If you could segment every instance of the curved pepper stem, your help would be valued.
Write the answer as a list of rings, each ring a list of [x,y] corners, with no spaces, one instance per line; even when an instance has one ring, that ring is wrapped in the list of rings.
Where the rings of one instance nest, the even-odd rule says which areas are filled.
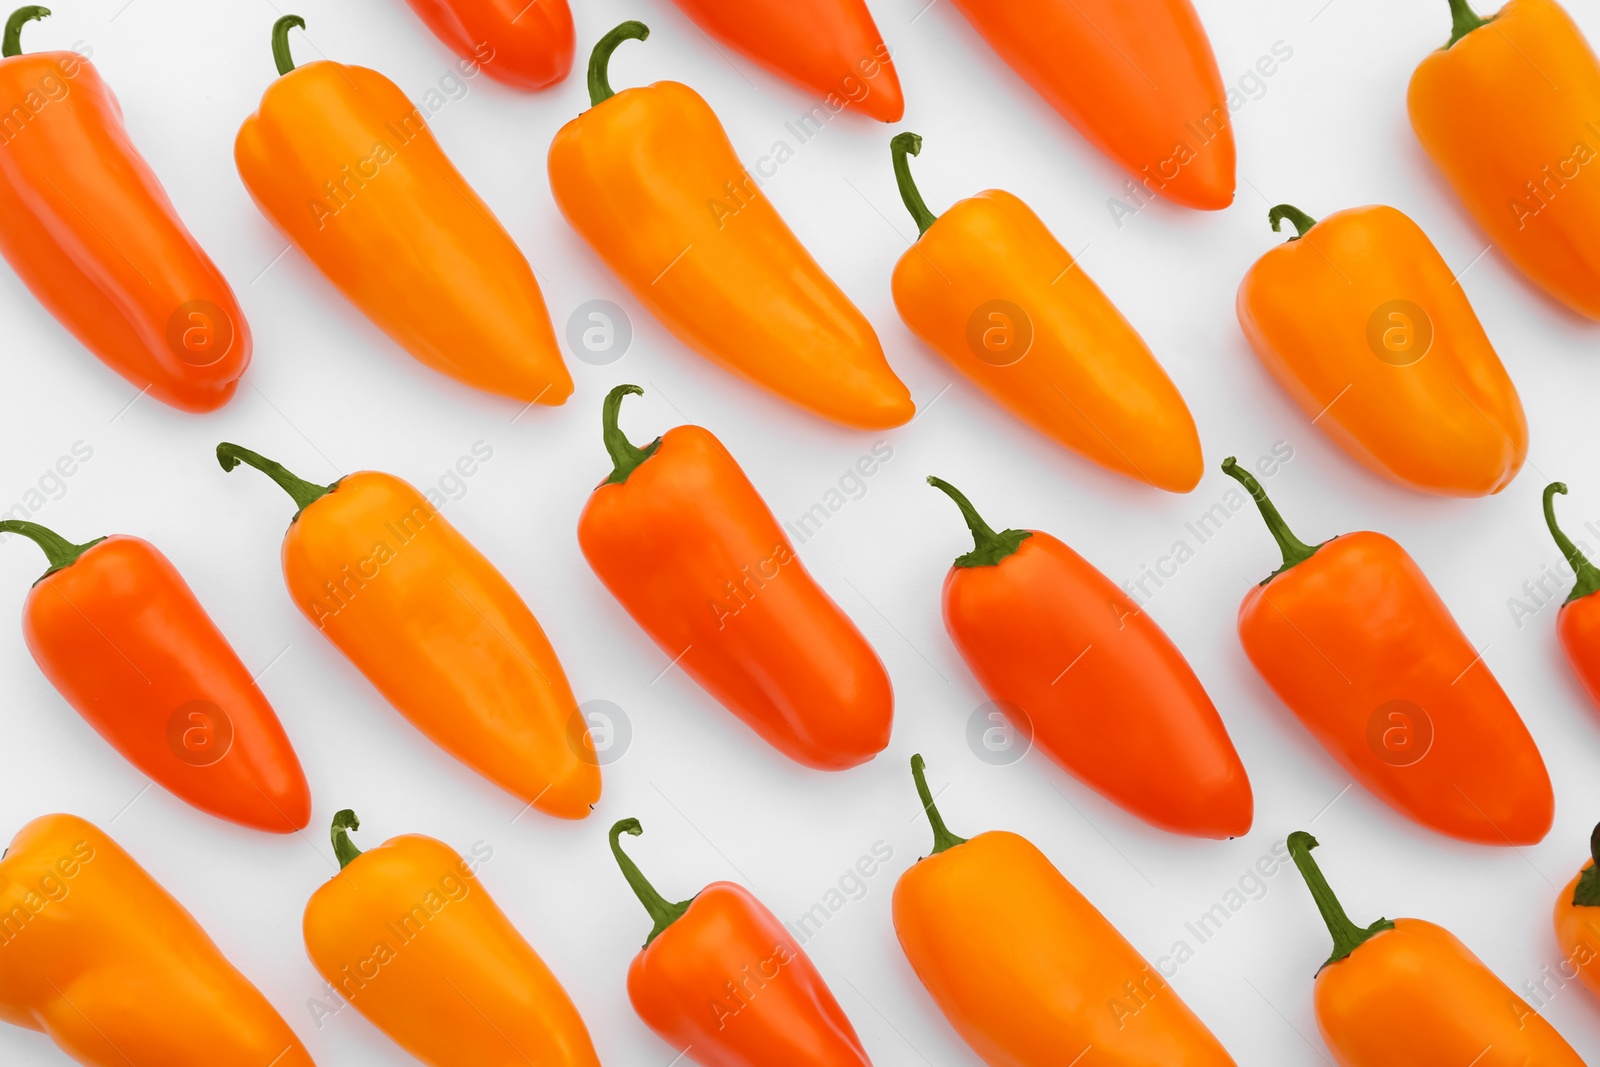
[[[667,901],[650,883],[636,865],[621,848],[619,838],[622,831],[637,837],[642,833],[642,826],[636,818],[619,820],[609,831],[610,846],[623,875],[654,922],[653,928],[644,943],[646,947],[670,925],[685,914],[693,902],[693,898],[675,903]]]
[[[1298,234],[1290,240],[1297,240],[1304,237],[1317,224],[1317,220],[1292,205],[1280,204],[1270,209],[1268,218],[1274,232],[1281,232],[1281,225],[1285,217],[1295,225]]]
[[[1600,572],[1565,534],[1558,525],[1554,514],[1553,497],[1557,494],[1567,495],[1568,488],[1564,483],[1556,482],[1545,487],[1543,498],[1544,513],[1549,530],[1575,574],[1576,582],[1565,602],[1569,603],[1600,590]]]
[[[277,71],[280,76],[287,75],[295,69],[295,64],[289,47],[288,34],[291,28],[305,29],[305,23],[302,17],[290,13],[279,18],[272,27],[271,41],[272,51]]]
[[[333,485],[318,485],[300,479],[281,465],[255,452],[232,443],[224,442],[217,445],[216,452],[218,461],[224,471],[233,471],[241,462],[264,473],[288,493],[297,505],[296,516],[313,502],[332,491]]]
[[[894,172],[903,202],[919,228],[919,235],[924,234],[937,220],[937,216],[933,214],[924,201],[910,171],[908,156],[918,156],[922,145],[922,137],[916,133],[902,132],[891,139],[891,147]]]
[[[87,550],[105,539],[101,537],[82,544],[73,544],[47,528],[25,520],[2,520],[0,524],[0,532],[14,533],[29,538],[43,551],[47,559],[48,568],[38,581],[60,570],[70,566]]]
[[[1592,831],[1590,842],[1590,851],[1593,862],[1581,872],[1575,890],[1572,902],[1574,906],[1600,907],[1600,823]]]
[[[997,534],[977,512],[968,499],[951,484],[935,476],[929,476],[926,482],[942,491],[952,499],[961,511],[975,542],[975,550],[958,557],[954,562],[955,566],[965,568],[997,565],[1017,551],[1023,541],[1032,536],[1031,531],[1010,529]]]
[[[16,57],[21,54],[20,35],[22,28],[27,22],[44,18],[53,14],[47,7],[31,5],[19,8],[10,15],[5,24],[3,37],[0,41],[0,58]]]
[[[357,847],[350,838],[350,831],[359,829],[360,821],[352,809],[342,809],[334,815],[330,829],[330,836],[334,852],[339,862],[341,871],[362,854],[362,850]]]
[[[626,395],[643,395],[643,389],[637,385],[625,384],[616,387],[609,392],[603,403],[603,442],[615,467],[602,484],[623,484],[632,472],[659,449],[661,442],[660,437],[642,449],[633,445],[620,429],[618,422],[622,400]]]
[[[1452,35],[1445,47],[1446,51],[1468,34],[1488,23],[1490,19],[1478,15],[1472,8],[1467,0],[1449,0],[1452,17]]]
[[[1235,457],[1228,457],[1222,464],[1223,471],[1246,487],[1256,504],[1269,530],[1277,542],[1283,556],[1283,565],[1259,584],[1265,585],[1278,575],[1309,558],[1320,549],[1321,545],[1311,546],[1304,543],[1294,535],[1256,478],[1240,466]]]
[[[1333,939],[1334,945],[1332,955],[1320,966],[1325,967],[1344,959],[1363,943],[1380,932],[1394,928],[1394,922],[1381,918],[1366,928],[1357,927],[1349,918],[1309,852],[1319,844],[1309,833],[1298,831],[1288,835],[1287,844],[1290,855],[1307,885]]]
[[[920,753],[912,755],[910,763],[918,795],[931,825],[934,837],[934,847],[929,856],[936,855],[955,846],[966,843],[967,839],[955,835],[946,827],[925,779],[925,762]]]
[[[587,76],[591,107],[597,106],[616,94],[609,83],[609,63],[612,55],[619,45],[626,40],[647,40],[650,34],[648,26],[636,20],[629,20],[620,24],[603,36],[592,51]]]

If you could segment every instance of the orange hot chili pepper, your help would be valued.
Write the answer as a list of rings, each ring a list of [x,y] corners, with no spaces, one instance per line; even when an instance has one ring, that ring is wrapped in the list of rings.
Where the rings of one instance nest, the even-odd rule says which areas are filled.
[[[310,791],[293,747],[271,705],[175,567],[155,546],[139,538],[118,535],[75,545],[31,521],[3,520],[0,531],[28,536],[45,552],[49,568],[28,593],[23,622],[24,639],[37,664],[54,687],[105,740],[139,770],[200,810],[250,827],[284,834],[305,828],[310,818]]]
[[[620,833],[642,834],[640,821],[630,818],[615,823],[609,833],[611,849],[627,881],[655,924],[628,971],[628,995],[638,1015],[660,1037],[689,1060],[704,1067],[864,1067],[871,1064],[849,1020],[810,959],[777,918],[744,887],[728,882],[713,882],[689,900],[673,903],[662,897],[620,847]]]
[[[571,70],[575,51],[574,23],[567,0],[408,0],[409,4],[440,40],[472,67],[505,84],[524,90],[540,90],[563,80]]]
[[[1539,750],[1510,700],[1414,560],[1392,539],[1369,530],[1342,535],[1312,547],[1292,533],[1256,479],[1229,457],[1222,469],[1248,489],[1283,555],[1283,566],[1245,595],[1237,620],[1244,651],[1265,681],[1347,773],[1390,806],[1424,826],[1463,840],[1496,845],[1528,845],[1542,840],[1553,824],[1553,789]]]
[[[49,15],[47,8],[26,5],[6,21],[0,57],[0,96],[7,108],[0,131],[0,251],[21,280],[58,321],[107,366],[160,401],[189,412],[218,409],[232,397],[251,357],[251,335],[230,285],[180,219],[155,173],[137,150],[123,124],[120,106],[94,66],[75,51],[20,54],[20,31],[26,22]]]
[[[974,538],[974,550],[957,558],[943,584],[943,615],[950,637],[986,692],[1017,729],[1053,761],[1127,811],[1162,829],[1203,837],[1241,837],[1252,826],[1253,798],[1247,775],[1216,708],[1185,658],[1158,625],[1112,582],[1068,546],[1045,532],[1022,530],[993,531],[959,490],[932,476],[927,480],[955,500]]]
[[[914,754],[911,765],[918,793],[935,835],[933,851],[901,876],[892,895],[893,922],[899,941],[916,974],[956,1031],[990,1067],[1059,1067],[1077,1058],[1109,1067],[1218,1067],[1235,1061],[1160,974],[1028,839],[1011,832],[990,830],[968,841],[947,830],[925,780],[923,757]]]
[[[1562,531],[1556,522],[1553,506],[1553,495],[1568,493],[1566,484],[1555,482],[1544,489],[1544,512],[1549,529],[1574,573],[1576,583],[1557,614],[1557,630],[1566,658],[1592,701],[1600,707],[1600,598],[1593,595],[1600,591],[1600,572]]]
[[[225,471],[244,463],[270,476],[298,505],[281,550],[284,575],[293,602],[408,721],[441,748],[495,784],[548,815],[583,819],[600,796],[600,773],[591,738],[559,660],[534,615],[504,576],[411,485],[385,472],[361,471],[326,486],[304,482],[275,462],[234,444],[218,444],[217,458]]]
[[[1419,64],[1408,89],[1408,109],[1417,137],[1472,216],[1504,254],[1535,284],[1579,314],[1600,320],[1600,250],[1593,239],[1600,226],[1600,183],[1584,172],[1600,157],[1600,61],[1568,13],[1552,0],[1509,0],[1496,16],[1480,18],[1465,0],[1449,0],[1453,19],[1452,39]]]
[[[592,108],[559,130],[549,152],[551,190],[564,216],[650,312],[689,347],[728,370],[815,414],[857,428],[887,428],[908,422],[915,410],[907,389],[890,368],[872,326],[804,248],[739,161],[719,120],[704,99],[686,85],[669,81],[613,93],[606,73],[611,54],[623,40],[647,38],[648,27],[630,20],[613,29],[595,46],[588,73]]]
[[[364,854],[348,837],[361,824],[353,811],[345,808],[334,815],[330,833],[341,871],[312,894],[304,913],[303,932],[308,955],[321,976],[369,1021],[414,1057],[434,1067],[599,1067],[600,1062],[579,1012],[557,978],[494,901],[475,875],[475,866],[438,839],[414,833],[394,838]],[[479,863],[488,856],[474,849]]]
[[[421,113],[391,80],[367,68],[320,60],[296,69],[289,52],[288,30],[305,22],[292,14],[275,23],[271,43],[280,78],[265,91],[259,110],[245,121],[234,144],[237,170],[259,208],[357,308],[419,361],[470,386],[527,403],[559,405],[570,396],[574,384],[563,362],[539,285],[523,253],[437,144]]]
[[[1231,204],[1235,190],[1235,144],[1222,80],[1208,37],[1190,0],[954,0],[957,7],[998,54],[1093,145],[1128,171],[1146,189],[1186,206],[1216,211]]]
[[[898,122],[904,114],[903,93],[888,50],[864,0],[711,0],[673,0],[676,5],[704,31],[804,90],[822,96],[833,111],[849,107],[883,122]]]
[[[1528,427],[1519,396],[1454,273],[1421,228],[1406,215],[1388,206],[1347,209],[1318,222],[1290,205],[1278,205],[1268,215],[1275,232],[1287,217],[1299,234],[1265,254],[1245,276],[1237,296],[1237,319],[1259,358],[1307,414],[1351,456],[1375,472],[1407,488],[1454,496],[1482,496],[1499,492],[1516,476],[1528,453]]]
[[[1559,1034],[1448,930],[1420,919],[1378,920],[1363,929],[1351,921],[1309,852],[1319,844],[1308,832],[1294,832],[1286,839],[1290,854],[1303,877],[1334,941],[1333,954],[1319,967],[1314,984],[1315,1011],[1320,1032],[1339,1067],[1463,1067],[1582,1067],[1584,1062]]]
[[[926,206],[910,174],[907,156],[921,153],[921,137],[903,132],[892,140],[894,168],[902,197],[923,236],[900,258],[893,275],[893,299],[909,329],[1011,413],[1059,443],[1110,470],[1175,493],[1193,490],[1204,470],[1198,431],[1184,400],[1142,338],[1029,207],[1010,193],[992,189],[959,202],[937,219]]]
[[[732,456],[715,436],[699,426],[678,426],[642,449],[629,442],[617,425],[622,397],[644,391],[626,384],[608,393],[603,410],[604,442],[615,468],[591,495],[580,517],[577,536],[584,556],[601,581],[674,664],[769,743],[792,759],[816,769],[839,770],[866,762],[887,746],[893,718],[893,694],[887,672],[866,639],[806,570],[774,516]]]
[[[1600,866],[1600,824],[1596,824],[1590,839],[1590,858],[1557,897],[1554,912],[1554,923],[1557,941],[1563,954],[1562,976],[1567,976],[1568,969],[1574,971],[1591,993],[1600,996]]]
[[[217,1067],[222,1064],[313,1067],[312,1057],[268,1000],[228,961],[190,913],[105,832],[75,815],[55,814],[36,819],[19,830],[0,862],[0,945],[6,964],[0,968],[0,1021],[44,1033],[75,1062],[96,1067]]]

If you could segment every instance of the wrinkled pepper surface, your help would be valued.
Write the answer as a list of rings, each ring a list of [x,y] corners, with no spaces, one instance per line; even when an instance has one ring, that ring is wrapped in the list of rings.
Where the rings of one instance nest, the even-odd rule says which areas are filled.
[[[0,951],[0,1021],[44,1033],[75,1062],[93,1067],[218,1067],[223,1064],[313,1067],[313,1060],[292,1029],[253,984],[230,963],[190,913],[105,832],[75,815],[53,814],[36,819],[19,830],[0,862]]]
[[[869,1067],[870,1063],[852,1025],[814,965],[782,923],[744,887],[728,882],[711,883],[689,900],[673,903],[661,895],[620,847],[620,833],[642,834],[638,819],[619,820],[610,830],[611,850],[627,881],[655,924],[628,970],[628,996],[640,1018],[675,1050],[700,1067]]]
[[[615,468],[590,496],[579,519],[578,540],[585,557],[601,581],[672,662],[779,751],[806,766],[835,771],[868,761],[888,744],[893,716],[893,693],[886,670],[862,634],[806,570],[778,522],[734,458],[714,435],[700,426],[678,426],[642,449],[632,445],[617,425],[622,398],[644,390],[626,384],[610,391],[603,408],[603,440]]]
[[[303,481],[275,462],[225,442],[217,447],[218,462],[228,471],[242,462],[263,472],[287,492],[298,506],[281,549],[284,576],[293,603],[410,723],[441,748],[495,784],[548,815],[583,819],[600,796],[600,772],[592,740],[556,653],[532,612],[504,576],[413,486],[387,473],[362,470],[325,487]]]
[[[17,9],[7,21],[0,50],[0,97],[9,109],[0,132],[0,253],[41,304],[91,352],[135,387],[176,408],[197,413],[218,409],[232,397],[251,357],[251,333],[231,287],[179,217],[161,183],[129,137],[118,102],[94,65],[73,50],[21,54],[19,33],[27,22],[50,14],[43,6]]]
[[[1600,824],[1596,824],[1589,839],[1590,856],[1578,873],[1562,890],[1555,901],[1554,924],[1557,941],[1562,953],[1561,977],[1570,977],[1575,973],[1592,994],[1600,997],[1600,865]]]
[[[1557,631],[1565,656],[1592,702],[1600,707],[1600,598],[1594,595],[1600,591],[1600,571],[1560,528],[1554,514],[1554,495],[1568,492],[1566,484],[1555,482],[1544,489],[1544,512],[1549,530],[1565,556],[1575,578],[1574,585],[1558,612]]]
[[[562,358],[542,293],[526,257],[445,154],[418,109],[391,80],[371,69],[322,60],[294,67],[287,33],[304,22],[292,14],[279,19],[273,28],[273,53],[280,76],[266,91],[257,112],[245,120],[235,142],[235,164],[251,196],[268,219],[368,318],[422,363],[472,387],[527,403],[560,405],[574,386]]]
[[[1512,703],[1415,561],[1392,539],[1369,530],[1339,536],[1312,546],[1295,537],[1256,479],[1230,458],[1222,468],[1248,489],[1281,551],[1284,565],[1244,596],[1237,627],[1246,654],[1268,685],[1349,775],[1400,813],[1431,829],[1464,840],[1493,845],[1527,845],[1540,841],[1550,830],[1555,812],[1552,784],[1537,746]]]
[[[1385,205],[1342,210],[1319,222],[1290,205],[1278,205],[1268,215],[1275,231],[1287,217],[1298,235],[1267,253],[1247,273],[1237,294],[1237,319],[1260,360],[1309,417],[1351,456],[1376,473],[1405,487],[1443,495],[1480,496],[1500,492],[1520,470],[1528,450],[1528,426],[1518,393],[1449,265],[1419,226],[1406,215]]]
[[[407,0],[410,5],[437,37],[464,61],[496,80],[522,90],[540,90],[563,80],[570,71],[576,49],[572,15],[567,0]]]
[[[900,876],[892,896],[894,930],[916,974],[953,1027],[990,1067],[1060,1067],[1077,1059],[1111,1067],[1230,1067],[1235,1061],[1160,974],[1029,840],[1012,832],[991,830],[969,840],[953,835],[945,825],[926,782],[922,756],[913,755],[911,765],[917,790],[934,835],[933,851]]]
[[[284,834],[303,829],[310,819],[310,790],[294,750],[275,712],[249,672],[170,560],[148,541],[120,534],[74,545],[48,529],[23,520],[3,520],[0,530],[30,538],[45,552],[49,568],[30,590],[24,609],[23,636],[37,664],[56,689],[104,739],[139,770],[200,810],[250,827]]]
[[[705,100],[690,87],[670,80],[613,94],[606,71],[612,52],[623,40],[647,38],[649,30],[639,22],[624,22],[596,44],[588,71],[592,107],[558,131],[548,161],[552,193],[565,218],[643,305],[686,345],[724,368],[809,411],[854,428],[887,428],[909,422],[915,411],[909,392],[890,368],[871,324],[804,248],[737,157],[723,127]]]
[[[1120,474],[1175,493],[1193,490],[1204,470],[1198,430],[1182,396],[1136,330],[1027,205],[1010,193],[993,189],[961,201],[936,218],[926,206],[910,174],[907,156],[920,154],[921,137],[903,132],[892,141],[893,162],[901,194],[922,235],[900,259],[892,277],[895,304],[910,330],[1016,417],[1074,452]]]
[[[1481,1067],[1580,1067],[1584,1062],[1549,1023],[1522,1000],[1447,929],[1420,919],[1378,920],[1363,929],[1350,920],[1309,852],[1319,844],[1309,833],[1295,832],[1288,836],[1288,847],[1334,940],[1333,952],[1316,973],[1313,998],[1318,1027],[1338,1067],[1459,1067],[1464,1063]]]
[[[437,1067],[599,1067],[600,1062],[579,1012],[554,974],[502,911],[475,875],[475,865],[440,840],[418,834],[399,835],[364,853],[349,838],[360,822],[347,808],[335,814],[330,833],[341,871],[312,893],[304,912],[303,933],[308,956],[325,981],[375,1026],[421,1062]],[[478,847],[473,859],[487,859]]]

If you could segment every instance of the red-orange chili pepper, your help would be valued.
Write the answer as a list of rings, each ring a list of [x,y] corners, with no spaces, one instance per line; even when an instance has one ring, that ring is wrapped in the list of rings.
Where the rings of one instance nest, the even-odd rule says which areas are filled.
[[[24,609],[23,632],[29,651],[52,685],[106,741],[139,770],[200,810],[250,827],[282,834],[303,829],[309,821],[311,800],[304,773],[279,719],[249,672],[171,562],[155,546],[139,538],[117,535],[74,545],[48,529],[23,520],[3,520],[0,530],[30,538],[44,551],[50,568],[32,587]]]
[[[178,216],[159,179],[131,141],[115,97],[94,66],[75,51],[20,54],[20,30],[27,21],[50,14],[44,7],[28,6],[16,10],[6,23],[0,55],[0,97],[9,109],[0,128],[0,252],[36,297],[85,347],[136,387],[179,409],[197,412],[216,410],[232,397],[251,357],[251,334],[232,289]]]
[[[1569,491],[1563,482],[1549,484],[1544,491],[1544,513],[1550,532],[1563,552],[1575,577],[1575,584],[1557,614],[1557,631],[1565,656],[1591,700],[1600,707],[1600,595],[1600,571],[1558,526],[1554,513],[1553,497],[1557,494],[1565,494]]]
[[[409,4],[440,40],[472,67],[505,84],[524,90],[538,90],[560,82],[570,72],[575,52],[574,24],[567,0],[408,0]]]
[[[957,558],[944,581],[943,608],[946,629],[985,691],[1019,731],[1059,765],[1126,810],[1165,830],[1211,838],[1242,837],[1253,821],[1253,797],[1246,771],[1212,702],[1185,658],[1158,625],[1109,579],[1061,541],[1044,532],[1022,530],[993,531],[962,493],[940,478],[927,480],[955,500],[974,538],[974,550]]]
[[[681,1055],[704,1067],[870,1067],[868,1058],[851,1023],[810,959],[776,916],[746,889],[732,882],[712,882],[689,900],[671,903],[654,888],[620,846],[620,833],[642,834],[640,821],[630,818],[615,823],[609,833],[611,849],[627,881],[655,924],[629,969],[627,983],[630,1000],[640,1018]]]
[[[697,426],[678,426],[642,449],[631,444],[616,424],[623,397],[644,390],[625,384],[610,391],[603,408],[604,442],[615,468],[590,497],[579,519],[578,540],[586,559],[607,588],[674,663],[772,745],[798,762],[821,769],[842,769],[868,761],[888,744],[894,697],[886,671],[866,639],[807,572],[772,513],[726,448],[709,431]]]
[[[1557,941],[1561,949],[1564,963],[1562,970],[1564,976],[1570,966],[1593,995],[1600,996],[1600,823],[1592,830],[1589,845],[1590,856],[1570,882],[1562,889],[1555,902],[1554,923]]]
[[[1281,551],[1284,565],[1245,595],[1238,617],[1238,633],[1248,657],[1266,682],[1348,774],[1395,809],[1428,828],[1468,841],[1505,845],[1531,845],[1546,836],[1555,816],[1552,785],[1540,752],[1514,706],[1414,560],[1390,537],[1366,531],[1342,535],[1317,545],[1304,544],[1290,530],[1256,479],[1229,457],[1222,469],[1248,489]]]

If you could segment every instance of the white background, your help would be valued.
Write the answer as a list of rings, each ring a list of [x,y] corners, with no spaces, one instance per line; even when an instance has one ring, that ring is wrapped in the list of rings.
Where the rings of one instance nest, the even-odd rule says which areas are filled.
[[[297,745],[315,794],[312,829],[286,838],[235,828],[190,809],[131,769],[52,691],[30,660],[15,624],[0,625],[4,742],[0,747],[0,826],[68,810],[103,825],[185,904],[326,1064],[400,1064],[408,1058],[350,1009],[317,1025],[307,1002],[323,995],[299,936],[304,901],[334,870],[323,827],[338,807],[358,809],[365,846],[407,831],[494,848],[481,880],[566,984],[608,1064],[667,1064],[676,1054],[636,1020],[625,995],[625,971],[650,925],[607,855],[605,828],[637,815],[647,831],[630,849],[665,894],[682,899],[717,878],[745,882],[783,919],[802,915],[880,840],[895,858],[806,945],[878,1064],[974,1064],[904,962],[889,921],[893,880],[929,846],[905,762],[920,750],[956,833],[1003,827],[1028,835],[1152,961],[1183,939],[1197,950],[1172,981],[1242,1064],[1324,1063],[1311,1006],[1312,978],[1329,942],[1300,879],[1287,867],[1203,946],[1187,930],[1291,830],[1308,827],[1353,917],[1422,916],[1451,928],[1513,987],[1560,962],[1549,915],[1600,814],[1600,721],[1559,656],[1553,604],[1517,626],[1507,601],[1560,559],[1540,520],[1539,490],[1556,477],[1573,486],[1561,509],[1573,534],[1600,517],[1600,458],[1593,447],[1597,331],[1529,288],[1466,218],[1419,151],[1403,109],[1409,72],[1449,35],[1445,1],[1200,0],[1225,79],[1233,86],[1280,40],[1294,53],[1236,114],[1241,177],[1235,206],[1215,215],[1156,204],[1117,228],[1107,205],[1124,180],[990,53],[947,1],[871,0],[905,86],[908,128],[927,138],[915,171],[934,211],[986,187],[1005,186],[1033,206],[1142,332],[1190,402],[1206,448],[1207,476],[1191,496],[1165,495],[1100,471],[1012,423],[907,333],[890,302],[889,273],[915,232],[891,179],[888,126],[843,114],[802,147],[783,126],[812,106],[803,94],[714,47],[665,0],[578,4],[579,72],[548,93],[523,95],[479,77],[430,120],[438,138],[536,265],[559,332],[583,301],[610,298],[633,314],[633,350],[608,368],[570,361],[578,390],[565,408],[530,410],[469,391],[417,365],[342,300],[254,209],[232,164],[233,135],[273,76],[267,30],[282,10],[257,0],[65,0],[23,36],[29,52],[86,42],[179,210],[236,288],[255,334],[255,360],[235,401],[218,415],[190,417],[141,398],[64,334],[7,270],[0,270],[0,510],[19,500],[79,440],[94,454],[35,518],[76,540],[118,531],[150,538],[172,558],[254,671]],[[1268,487],[1306,540],[1362,528],[1387,531],[1414,553],[1521,710],[1547,759],[1558,797],[1556,827],[1541,845],[1516,851],[1455,843],[1413,826],[1354,787],[1253,675],[1234,634],[1237,602],[1277,561],[1257,518],[1238,515],[1147,604],[1206,682],[1251,773],[1258,819],[1247,839],[1212,844],[1159,833],[1120,813],[1034,753],[1010,768],[985,765],[968,750],[966,724],[984,698],[945,637],[937,607],[945,568],[969,544],[954,508],[921,480],[935,471],[966,489],[994,524],[1051,530],[1120,582],[1156,562],[1232,484],[1216,468],[1229,453],[1251,463],[1283,440],[1295,455]],[[617,52],[614,85],[681,79],[707,96],[748,164],[785,139],[798,151],[765,187],[791,225],[873,322],[924,414],[884,436],[850,432],[809,417],[711,368],[650,322],[559,216],[548,192],[544,152],[557,129],[586,106],[581,67],[592,41],[622,18],[643,18],[655,34]],[[566,824],[532,812],[421,740],[290,605],[277,560],[291,502],[256,473],[222,474],[211,451],[224,438],[261,450],[317,482],[374,467],[432,487],[480,440],[494,452],[445,513],[510,576],[549,631],[580,697],[625,708],[633,733],[590,820]],[[769,749],[674,670],[601,587],[580,557],[573,530],[588,489],[609,469],[597,436],[602,394],[624,380],[648,389],[624,416],[635,441],[690,420],[722,437],[782,520],[796,520],[881,438],[894,456],[800,553],[879,650],[895,682],[899,710],[891,747],[869,766],[834,775],[800,769]],[[1456,269],[1528,406],[1533,438],[1527,470],[1493,500],[1429,499],[1380,482],[1333,448],[1258,365],[1235,324],[1234,291],[1246,267],[1273,243],[1265,209],[1286,199],[1314,214],[1383,201],[1413,215]],[[456,63],[400,0],[306,0],[294,52],[379,68],[417,100]],[[1600,1007],[1576,983],[1553,993],[1547,1015],[1580,1051],[1600,1060]],[[42,559],[25,540],[0,545],[0,620],[15,620]],[[33,1066],[66,1062],[40,1035],[1,1029],[0,1061]],[[1573,13],[1600,37],[1600,10],[1586,0]]]

